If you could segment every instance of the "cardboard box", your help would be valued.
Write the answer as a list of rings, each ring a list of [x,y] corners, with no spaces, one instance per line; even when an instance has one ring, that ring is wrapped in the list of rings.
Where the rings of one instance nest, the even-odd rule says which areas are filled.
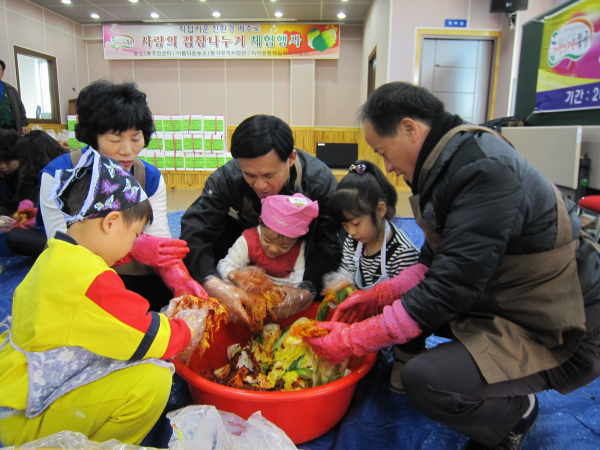
[[[205,160],[202,152],[190,152],[186,151],[183,153],[185,161],[185,171],[190,171],[205,170]]]
[[[173,134],[165,134],[163,137],[163,141],[164,145],[163,147],[165,151],[176,151],[178,152],[183,151],[183,135],[180,133]]]
[[[205,133],[218,133],[225,134],[226,130],[225,117],[223,116],[203,116],[203,125]]]
[[[77,121],[77,116],[73,115],[68,115],[67,118],[68,131],[70,132],[74,132],[75,130],[75,125]]]
[[[164,116],[160,115],[154,115],[153,117],[155,128],[157,132],[163,132],[164,130],[163,124]]]
[[[164,153],[165,165],[164,170],[172,170],[185,171],[185,160],[183,152],[179,152],[165,151]]]
[[[190,115],[188,116],[183,116],[183,128],[184,132],[193,133],[197,132],[202,133],[203,131],[203,115]]]
[[[164,150],[163,137],[163,133],[153,133],[151,136],[150,141],[147,147],[147,149],[154,150]]]
[[[204,133],[204,150],[207,154],[212,153],[218,152],[223,153],[225,152],[225,143],[223,134],[208,134]]]
[[[209,154],[205,154],[205,163],[206,169],[217,169],[225,164],[225,157],[222,155],[216,155],[212,156]]]
[[[195,132],[191,134],[183,134],[183,150],[187,152],[191,151],[194,152],[202,152],[203,148],[203,140],[204,136],[200,133],[196,134]]]
[[[163,116],[163,132],[167,133],[170,132],[182,132],[183,130],[182,120],[182,116],[178,115],[171,116]]]
[[[165,170],[165,155],[163,151],[159,150],[146,150],[145,155],[145,160],[152,165],[161,170]]]

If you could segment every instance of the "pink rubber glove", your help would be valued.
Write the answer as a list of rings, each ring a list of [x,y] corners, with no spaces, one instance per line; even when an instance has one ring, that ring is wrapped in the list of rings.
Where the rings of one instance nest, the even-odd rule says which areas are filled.
[[[202,299],[208,299],[208,295],[199,283],[194,280],[190,275],[187,269],[181,260],[176,260],[175,263],[166,267],[155,267],[156,272],[173,293],[176,298],[183,295],[193,295]]]
[[[205,281],[204,286],[211,297],[216,298],[227,307],[229,315],[230,322],[244,324],[248,329],[254,333],[258,332],[260,328],[259,324],[250,317],[243,304],[251,304],[253,301],[252,297],[256,294],[247,293],[231,284],[226,283],[214,276]]]
[[[165,267],[176,264],[182,260],[189,251],[186,241],[178,239],[157,237],[146,234],[141,234],[136,239],[130,252],[131,257],[143,264],[153,267]]]
[[[26,199],[21,201],[18,206],[17,211],[13,215],[14,222],[10,229],[22,228],[23,229],[35,229],[35,220],[37,212],[37,208],[34,207],[34,203],[30,200]]]
[[[370,318],[364,321],[350,325],[337,322],[317,322],[317,326],[329,330],[331,334],[318,338],[303,338],[318,356],[327,359],[333,364],[338,364],[353,355],[363,356],[394,344],[403,344],[416,337],[422,332],[417,323],[406,312],[401,301],[395,301],[392,306],[386,306],[382,315]]]
[[[390,305],[423,280],[428,268],[422,264],[416,264],[406,269],[402,270],[397,276],[389,280],[376,285],[369,290],[360,290],[353,293],[339,305],[331,320],[335,322],[342,322],[350,324],[361,321],[381,312],[386,305]]]

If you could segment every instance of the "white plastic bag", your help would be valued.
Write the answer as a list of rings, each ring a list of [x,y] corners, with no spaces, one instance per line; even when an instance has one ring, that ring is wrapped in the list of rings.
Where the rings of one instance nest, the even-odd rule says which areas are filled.
[[[197,405],[187,407],[167,414],[173,428],[173,434],[169,444],[169,450],[211,450],[215,449],[226,450],[293,450],[298,449],[283,431],[261,416],[260,411],[256,412],[246,421],[234,414],[217,410],[214,406],[204,405]]]
[[[264,418],[260,412],[256,412],[246,421],[234,414],[217,410],[214,406],[201,405],[187,407],[167,414],[173,428],[173,435],[168,445],[170,450],[298,450],[290,438],[280,429]],[[141,447],[123,443],[113,439],[102,443],[91,442],[83,433],[63,431],[17,447],[10,447],[6,449],[32,450],[41,448],[71,450],[154,450],[149,447]]]
[[[151,449],[146,447],[141,447],[123,443],[114,439],[102,443],[92,442],[83,434],[78,432],[62,431],[52,435],[15,447],[7,447],[7,450],[11,449],[30,450],[44,448],[53,449],[76,450],[140,450]]]

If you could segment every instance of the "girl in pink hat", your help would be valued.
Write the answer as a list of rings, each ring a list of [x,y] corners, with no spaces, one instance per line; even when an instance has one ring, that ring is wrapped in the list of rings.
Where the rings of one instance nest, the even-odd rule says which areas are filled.
[[[295,306],[291,308],[287,304],[284,310],[275,311],[280,318],[286,317],[302,309],[313,301],[316,292],[311,282],[303,281],[305,266],[305,251],[306,241],[302,238],[307,235],[310,223],[318,216],[319,210],[318,203],[309,199],[298,192],[292,196],[282,195],[269,196],[261,200],[262,210],[259,226],[245,230],[230,249],[226,257],[219,262],[217,268],[223,279],[233,281],[243,267],[256,266],[263,269],[269,281],[275,284],[297,287]]]

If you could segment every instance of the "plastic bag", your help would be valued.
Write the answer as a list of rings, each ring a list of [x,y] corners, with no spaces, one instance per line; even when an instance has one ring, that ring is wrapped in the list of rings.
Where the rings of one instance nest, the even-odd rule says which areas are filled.
[[[62,431],[52,435],[15,447],[7,447],[7,449],[30,449],[32,450],[42,448],[62,449],[67,450],[137,450],[152,449],[148,447],[141,447],[123,443],[114,439],[102,443],[92,442],[83,434],[78,432]]]
[[[215,449],[224,450],[293,450],[297,449],[291,440],[284,432],[262,416],[260,411],[255,413],[246,421],[231,413],[219,411],[213,406],[195,405],[171,412],[167,414],[173,428],[173,434],[168,445],[171,450],[211,450]],[[91,442],[83,433],[63,431],[17,447],[7,447],[11,449],[21,449],[32,450],[42,448],[46,448],[70,450],[154,450],[149,447],[142,447],[123,443],[113,439],[102,443]]]
[[[227,450],[250,450],[257,449],[264,450],[293,449],[297,448],[284,432],[262,416],[260,411],[256,412],[246,421],[234,414],[217,410],[214,406],[200,405],[187,407],[167,414],[173,428],[173,434],[169,444],[170,450],[210,450],[214,449]]]
[[[274,290],[279,291],[284,294],[281,301],[273,305],[273,311],[277,318],[281,319],[289,317],[308,308],[313,301],[316,295],[316,290],[313,284],[309,281],[305,281],[295,286],[285,286],[287,285],[274,286]]]
[[[338,291],[349,285],[354,285],[354,278],[353,274],[343,269],[338,269],[338,271],[326,273],[323,277],[323,290],[322,294],[326,295],[329,290]]]
[[[0,216],[0,232],[8,232],[11,228],[14,223],[15,222],[13,218],[8,216]]]
[[[247,266],[234,270],[228,275],[228,279],[236,286],[246,292],[259,295],[262,294],[270,288],[273,284],[271,280],[267,278],[265,269],[256,266]]]
[[[187,365],[194,351],[198,352],[200,358],[209,346],[208,339],[212,332],[218,330],[221,321],[228,322],[228,317],[227,310],[218,300],[213,298],[203,299],[189,295],[186,295],[172,299],[166,307],[162,308],[160,312],[170,319],[175,318],[185,321],[190,329],[192,337],[190,343],[186,349],[178,354],[182,361]]]
[[[325,321],[328,315],[330,308],[336,309],[338,305],[348,297],[356,288],[353,283],[354,279],[353,275],[349,272],[343,269],[337,270],[339,271],[327,273],[323,278],[323,284],[324,288],[322,293],[325,297],[318,309],[316,319],[319,321]]]
[[[194,351],[198,346],[204,335],[206,327],[206,321],[209,311],[208,309],[197,309],[193,310],[187,310],[178,312],[174,317],[178,319],[184,320],[190,329],[192,336],[190,343],[186,349],[179,354],[182,361],[187,365]]]
[[[307,308],[312,302],[317,294],[312,282],[303,282],[296,285],[281,285],[273,283],[272,279],[266,275],[265,269],[255,266],[247,266],[233,271],[229,275],[229,280],[238,288],[249,295],[242,296],[242,301],[252,319],[261,326],[269,311],[274,319],[286,318]]]

